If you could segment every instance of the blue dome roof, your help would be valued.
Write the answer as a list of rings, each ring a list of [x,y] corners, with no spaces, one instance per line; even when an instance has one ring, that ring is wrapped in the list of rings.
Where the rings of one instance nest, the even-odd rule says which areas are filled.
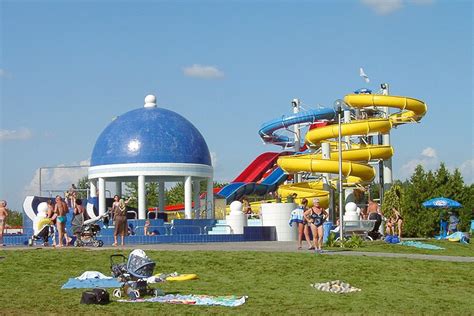
[[[186,163],[212,165],[209,150],[203,137],[197,129],[190,122],[180,115],[172,111],[157,107],[141,108],[130,111],[120,116],[107,126],[98,138],[93,150],[91,160],[91,166],[114,164],[141,163]]]

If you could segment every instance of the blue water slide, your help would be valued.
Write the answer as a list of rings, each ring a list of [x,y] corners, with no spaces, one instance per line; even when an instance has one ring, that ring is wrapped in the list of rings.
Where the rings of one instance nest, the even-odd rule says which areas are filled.
[[[258,132],[263,141],[267,143],[271,143],[277,145],[289,147],[293,145],[294,140],[288,136],[280,135],[274,132],[280,129],[285,129],[296,124],[309,123],[313,123],[319,120],[331,120],[335,118],[336,114],[333,108],[320,108],[301,112],[288,116],[283,116],[280,118],[269,121],[263,124]]]
[[[246,195],[255,194],[260,195],[264,195],[268,193],[276,190],[277,186],[284,182],[286,180],[287,176],[281,168],[277,168],[271,172],[269,176],[265,178],[265,180],[260,183],[256,183],[252,182],[251,183],[237,182],[231,183],[220,190],[217,194],[226,198],[226,203],[229,203],[235,200],[237,200]]]

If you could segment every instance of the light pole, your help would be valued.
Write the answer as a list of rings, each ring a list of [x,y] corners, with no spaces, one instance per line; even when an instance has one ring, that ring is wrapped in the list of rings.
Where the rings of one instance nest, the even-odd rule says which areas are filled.
[[[334,102],[334,109],[337,114],[338,118],[338,166],[339,174],[338,183],[339,205],[339,225],[340,229],[339,232],[340,236],[340,240],[343,241],[344,239],[344,235],[343,212],[343,197],[342,174],[342,140],[341,123],[343,111],[347,108],[346,104],[341,100],[339,99]]]

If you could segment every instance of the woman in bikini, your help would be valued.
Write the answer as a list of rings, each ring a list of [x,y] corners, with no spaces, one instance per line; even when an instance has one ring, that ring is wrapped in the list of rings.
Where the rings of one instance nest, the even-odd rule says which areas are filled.
[[[398,211],[394,206],[392,209],[393,213],[393,217],[392,221],[393,225],[393,231],[395,234],[395,225],[397,225],[398,231],[398,237],[401,238],[402,236],[402,231],[404,220],[400,213]]]
[[[328,218],[327,212],[320,206],[318,197],[313,200],[313,205],[311,208],[304,212],[304,217],[309,224],[313,235],[313,241],[316,253],[322,253],[323,233],[324,235],[323,225],[324,221]]]

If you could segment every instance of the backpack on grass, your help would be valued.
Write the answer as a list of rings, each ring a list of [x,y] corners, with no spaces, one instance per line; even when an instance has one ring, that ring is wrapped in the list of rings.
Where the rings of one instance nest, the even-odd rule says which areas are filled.
[[[83,291],[80,303],[83,304],[102,304],[100,305],[108,304],[110,301],[110,297],[108,292],[104,289],[100,288],[96,288],[89,291]]]

